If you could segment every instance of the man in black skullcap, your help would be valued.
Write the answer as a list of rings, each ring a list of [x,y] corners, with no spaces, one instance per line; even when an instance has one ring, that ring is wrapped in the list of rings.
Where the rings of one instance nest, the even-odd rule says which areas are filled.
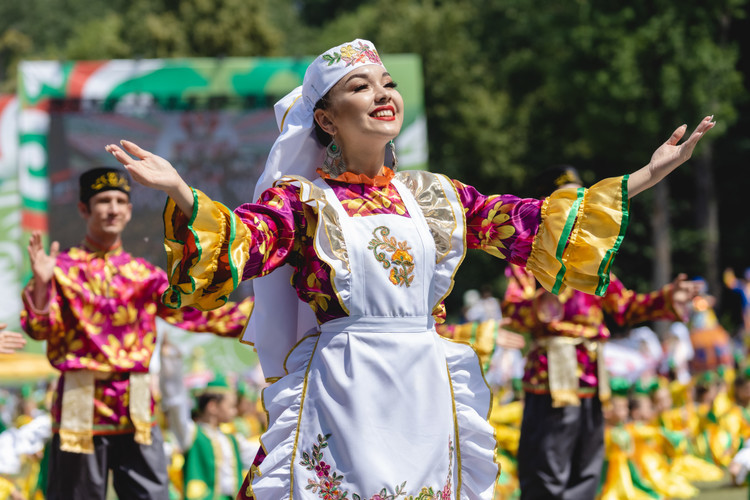
[[[156,342],[156,318],[160,317],[177,326],[194,331],[208,331],[224,336],[240,336],[253,303],[230,304],[216,311],[204,313],[191,308],[169,310],[159,299],[169,283],[166,273],[143,259],[134,257],[123,251],[121,235],[132,216],[129,175],[120,168],[99,167],[80,175],[80,199],[77,210],[87,225],[82,244],[61,252],[57,242],[51,243],[49,255],[43,247],[41,233],[32,234],[28,249],[33,276],[23,292],[22,328],[34,339],[47,341],[47,358],[61,373],[52,409],[53,430],[47,498],[51,500],[105,500],[109,470],[119,499],[168,499],[168,478],[161,433],[153,418],[153,400],[150,393],[149,364]]]

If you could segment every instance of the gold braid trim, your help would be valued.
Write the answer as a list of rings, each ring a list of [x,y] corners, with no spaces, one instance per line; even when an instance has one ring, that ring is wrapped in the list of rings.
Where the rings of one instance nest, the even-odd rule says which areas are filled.
[[[61,418],[59,434],[60,438],[60,449],[67,452],[92,454],[94,450],[93,439],[94,393],[95,375],[93,371],[80,370],[63,373],[64,386],[61,409]]]

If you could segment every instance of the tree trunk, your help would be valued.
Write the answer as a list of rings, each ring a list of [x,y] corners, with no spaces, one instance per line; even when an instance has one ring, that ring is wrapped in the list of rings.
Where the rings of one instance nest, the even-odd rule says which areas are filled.
[[[669,209],[669,189],[668,180],[666,179],[652,187],[653,197],[651,225],[652,233],[652,243],[654,251],[652,275],[652,289],[658,289],[670,282],[672,273],[671,258],[670,218]],[[668,327],[668,322],[654,322],[654,328],[658,335],[663,338]]]
[[[710,293],[718,299],[721,291],[719,257],[719,224],[718,205],[715,190],[713,159],[713,148],[711,142],[703,145],[702,153],[692,161],[695,173],[696,189],[696,217],[697,227],[702,236],[701,255],[701,261],[705,270],[705,277]]]
[[[671,281],[672,268],[671,267],[671,247],[670,228],[669,205],[669,190],[668,181],[664,180],[653,187],[653,209],[651,221],[652,231],[652,243],[654,251],[652,278],[652,285],[655,289],[661,287]]]

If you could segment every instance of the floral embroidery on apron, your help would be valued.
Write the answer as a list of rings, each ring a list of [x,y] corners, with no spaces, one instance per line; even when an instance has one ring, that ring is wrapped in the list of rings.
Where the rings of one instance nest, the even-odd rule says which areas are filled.
[[[411,248],[406,241],[399,242],[393,237],[389,237],[390,229],[386,226],[379,226],[373,232],[373,239],[369,242],[368,249],[373,251],[373,254],[378,262],[381,262],[385,269],[391,268],[389,278],[390,282],[396,285],[409,287],[414,279],[414,260],[409,251]],[[386,251],[391,254],[389,261]]]
[[[299,463],[309,471],[313,471],[317,477],[314,479],[308,478],[305,489],[318,494],[318,498],[326,500],[336,500],[349,498],[349,491],[340,489],[344,476],[335,470],[331,471],[331,466],[324,461],[324,449],[328,447],[328,440],[332,434],[318,434],[316,443],[309,452],[303,452],[302,459]],[[431,487],[422,487],[417,495],[406,494],[406,480],[393,489],[393,493],[389,493],[388,488],[383,487],[380,492],[369,497],[354,493],[350,496],[352,500],[396,500],[403,497],[404,500],[451,500],[452,483],[451,478],[453,472],[449,472],[442,490],[436,491]],[[448,440],[449,464],[448,470],[452,471],[454,446],[450,436]]]

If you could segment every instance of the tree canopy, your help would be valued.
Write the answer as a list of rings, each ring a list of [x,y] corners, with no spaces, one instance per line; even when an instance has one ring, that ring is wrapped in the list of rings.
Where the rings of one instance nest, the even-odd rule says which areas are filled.
[[[750,242],[747,224],[737,225],[739,201],[749,183],[745,160],[750,149],[747,80],[750,70],[748,58],[747,0],[686,1],[636,0],[623,4],[580,0],[560,3],[537,0],[234,0],[27,0],[0,3],[0,90],[11,91],[15,86],[15,66],[22,59],[82,59],[205,56],[280,56],[309,55],[355,37],[372,39],[382,53],[418,53],[423,59],[430,169],[479,187],[482,192],[533,194],[532,176],[553,163],[577,165],[587,183],[630,172],[647,163],[653,150],[682,122],[692,127],[705,115],[714,113],[719,124],[695,151],[694,160],[669,178],[669,186],[655,195],[653,191],[632,200],[633,221],[615,267],[617,274],[627,274],[627,284],[643,291],[657,284],[652,271],[655,234],[670,234],[672,270],[710,276],[727,265],[740,269],[750,265],[743,250]],[[490,283],[500,292],[504,262],[472,252],[458,275],[456,289],[448,303],[450,315],[458,313],[462,291]],[[668,211],[671,224],[649,216],[656,208]]]

